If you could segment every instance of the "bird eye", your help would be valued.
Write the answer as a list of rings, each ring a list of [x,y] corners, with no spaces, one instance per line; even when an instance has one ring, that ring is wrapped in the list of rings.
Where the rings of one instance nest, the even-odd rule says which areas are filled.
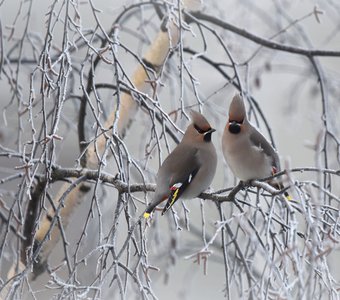
[[[196,129],[198,133],[202,134],[206,132],[203,130],[195,124],[194,125],[195,130]]]
[[[229,132],[233,134],[237,134],[240,133],[241,129],[241,124],[237,122],[233,121],[229,123],[229,127],[228,128]]]

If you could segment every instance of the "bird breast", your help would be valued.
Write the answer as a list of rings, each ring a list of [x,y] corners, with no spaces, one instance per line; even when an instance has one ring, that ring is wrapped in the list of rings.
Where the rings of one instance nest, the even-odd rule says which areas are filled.
[[[232,134],[226,129],[224,133],[226,138],[223,141],[222,147],[224,156],[227,163],[235,176],[244,181],[255,179],[259,179],[267,177],[271,175],[272,166],[272,162],[270,157],[264,153],[263,149],[259,146],[252,145],[250,138],[245,134]]]
[[[189,187],[183,192],[182,198],[190,199],[195,197],[205,190],[209,187],[214,177],[216,171],[217,161],[217,156],[216,151],[212,143],[208,146],[212,147],[207,147],[198,151],[198,157],[201,166],[199,170],[191,182]]]

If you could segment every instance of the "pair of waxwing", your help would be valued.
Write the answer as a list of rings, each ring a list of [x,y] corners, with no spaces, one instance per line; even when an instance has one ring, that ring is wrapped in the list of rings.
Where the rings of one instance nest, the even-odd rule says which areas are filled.
[[[157,174],[156,189],[153,200],[144,213],[144,217],[148,218],[157,205],[167,199],[167,203],[163,209],[162,214],[169,210],[174,203],[180,198],[194,198],[210,186],[216,170],[217,162],[217,157],[215,148],[211,140],[211,135],[216,130],[212,128],[204,116],[197,112],[191,110],[191,114],[193,123],[189,125],[182,140],[174,150],[170,153],[161,166]],[[247,119],[245,107],[242,97],[239,95],[235,95],[230,105],[229,112],[229,118],[222,137],[222,148],[225,159],[235,176],[244,181],[269,177],[280,170],[279,158],[277,152],[268,141]]]

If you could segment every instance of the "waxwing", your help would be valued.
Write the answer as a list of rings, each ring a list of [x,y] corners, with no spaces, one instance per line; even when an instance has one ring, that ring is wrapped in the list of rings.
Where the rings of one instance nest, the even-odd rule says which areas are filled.
[[[191,115],[192,122],[187,128],[182,140],[163,162],[157,173],[156,188],[152,202],[147,208],[144,214],[145,219],[149,217],[151,213],[163,200],[168,200],[162,211],[162,215],[171,208],[174,203],[180,198],[189,199],[195,197],[208,188],[212,181],[215,174],[217,163],[217,156],[215,148],[211,140],[212,133],[215,131],[211,126],[203,115],[197,112],[192,110]]]
[[[236,177],[243,181],[266,178],[271,176],[280,170],[280,166],[279,157],[277,152],[266,138],[248,121],[244,102],[241,95],[237,94],[233,98],[229,108],[229,118],[224,130],[222,138],[222,148],[225,160]],[[270,182],[277,187],[281,187],[278,182]],[[285,193],[286,197],[290,196],[286,193]]]

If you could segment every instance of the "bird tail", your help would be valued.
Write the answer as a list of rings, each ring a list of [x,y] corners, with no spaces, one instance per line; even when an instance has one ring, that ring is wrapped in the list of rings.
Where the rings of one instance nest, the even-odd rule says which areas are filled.
[[[285,190],[284,195],[288,201],[292,201],[293,199],[293,197],[286,191]]]
[[[289,194],[287,190],[283,192],[283,194],[286,199],[286,200],[291,201],[293,200],[293,197]],[[283,182],[279,182],[277,183],[277,187],[279,190],[283,190],[285,188],[283,184],[281,183]]]
[[[150,217],[151,213],[152,212],[145,211],[143,215],[144,218],[147,219]]]
[[[270,183],[272,186],[279,190],[283,190],[284,189],[284,185],[280,182],[278,181],[274,183]],[[289,201],[293,200],[293,197],[287,192],[289,191],[284,191],[283,194],[285,198]]]
[[[162,202],[168,198],[168,196],[166,195],[162,195],[160,196],[155,196],[154,200],[149,204],[145,211],[143,215],[144,218],[147,219],[151,216],[151,214],[156,207]]]
[[[180,183],[175,183],[170,189],[170,195],[168,196],[163,197],[160,201],[156,201],[150,204],[145,211],[143,215],[144,218],[147,219],[149,218],[152,212],[156,207],[157,205],[166,199],[168,199],[168,200],[162,211],[162,215],[164,215],[173,205],[179,198],[181,195],[184,189],[182,189],[184,184]]]
[[[147,219],[151,216],[151,214],[156,207],[161,201],[158,202],[157,200],[156,202],[154,202],[150,204],[149,205],[146,209],[143,215],[144,218]]]
[[[279,190],[283,190],[284,189],[284,185],[282,184],[281,180],[277,179],[279,180],[274,180],[276,181],[269,183],[273,186]],[[293,200],[292,196],[286,191],[282,194],[284,194],[285,198],[289,201]],[[272,171],[272,175],[275,175],[273,174],[277,173],[277,168],[275,167],[273,167]]]

